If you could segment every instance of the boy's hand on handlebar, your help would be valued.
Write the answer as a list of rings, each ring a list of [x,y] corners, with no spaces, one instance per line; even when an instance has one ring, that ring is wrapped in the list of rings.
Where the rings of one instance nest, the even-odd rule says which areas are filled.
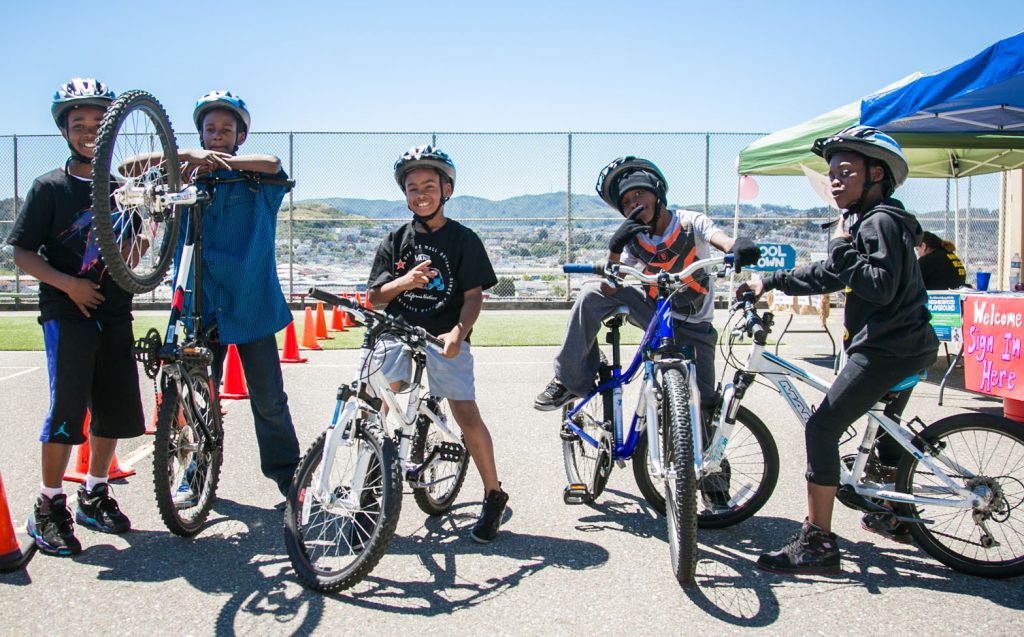
[[[752,266],[756,265],[760,258],[760,249],[752,240],[746,237],[737,237],[734,241],[731,250],[735,257],[735,262],[737,273],[743,266]]]
[[[433,277],[429,268],[431,261],[427,260],[418,264],[397,280],[400,290],[423,289],[428,285]]]
[[[763,280],[759,278],[751,278],[749,281],[741,283],[736,290],[736,299],[742,299],[745,293],[752,292],[755,296],[755,298],[759,298],[765,291]]]
[[[200,174],[206,174],[218,170],[231,170],[231,166],[227,162],[233,157],[229,154],[210,150],[200,149],[187,149],[179,152],[179,159],[187,164],[183,172],[196,170]]]

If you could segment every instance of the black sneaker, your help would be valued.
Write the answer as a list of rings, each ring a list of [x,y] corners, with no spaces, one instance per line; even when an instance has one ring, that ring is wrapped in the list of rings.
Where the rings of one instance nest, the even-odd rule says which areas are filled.
[[[509,497],[507,493],[499,489],[490,491],[483,503],[480,516],[471,533],[472,539],[478,543],[487,544],[494,540],[498,533]]]
[[[577,397],[555,378],[551,380],[545,389],[535,399],[534,404],[534,408],[539,411],[552,411],[558,409]]]
[[[805,520],[802,529],[782,549],[761,555],[756,563],[759,568],[771,572],[789,574],[834,574],[841,572],[840,553],[837,542],[838,538],[834,533],[827,533]]]
[[[102,532],[119,534],[126,532],[131,528],[130,520],[121,512],[115,499],[111,496],[109,485],[105,483],[99,483],[90,493],[83,485],[78,491],[78,506],[75,518],[78,523]]]
[[[66,495],[60,494],[51,499],[41,495],[37,499],[33,513],[27,523],[27,532],[34,540],[39,550],[48,555],[67,556],[81,553],[81,545],[74,533],[74,525],[71,514],[67,507]]]

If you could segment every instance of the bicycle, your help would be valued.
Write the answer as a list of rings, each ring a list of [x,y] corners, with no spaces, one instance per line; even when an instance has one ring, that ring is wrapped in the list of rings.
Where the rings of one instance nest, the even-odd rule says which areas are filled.
[[[606,340],[611,346],[611,363],[601,362],[595,387],[587,396],[564,406],[560,433],[566,475],[569,482],[562,497],[567,504],[589,504],[601,495],[614,466],[631,459],[637,485],[648,502],[667,518],[671,562],[674,576],[684,587],[692,584],[695,576],[697,527],[730,526],[751,515],[764,504],[766,498],[750,497],[746,490],[725,499],[719,498],[734,475],[757,475],[760,482],[774,484],[778,469],[778,453],[764,424],[745,409],[738,420],[746,430],[746,444],[740,447],[748,457],[735,456],[731,465],[698,483],[693,449],[701,429],[702,417],[699,400],[690,400],[698,391],[692,348],[679,346],[674,339],[670,297],[692,275],[702,269],[735,265],[732,253],[694,262],[678,273],[647,274],[616,262],[607,265],[565,264],[564,272],[603,275],[610,285],[620,286],[622,277],[627,276],[658,287],[657,306],[634,357],[626,371],[622,371],[619,330],[629,312],[626,306],[619,307],[604,323],[608,330]],[[639,396],[630,425],[626,428],[622,412],[623,389],[640,375]],[[759,456],[761,468],[756,471],[748,465]],[[698,510],[698,489],[702,506]]]
[[[894,386],[866,415],[867,424],[855,454],[844,457],[837,499],[844,505],[874,517],[879,524],[896,520],[907,525],[913,538],[929,555],[951,568],[969,574],[993,578],[1014,577],[1024,572],[1024,425],[998,416],[976,413],[950,415],[927,425],[917,417],[902,421],[885,410],[904,391],[911,389],[923,376],[915,374]],[[732,307],[734,317],[742,311],[742,321],[736,331],[752,338],[746,364],[732,356],[733,339],[729,340],[728,362],[737,369],[733,382],[724,387],[720,415],[706,450],[697,460],[701,473],[714,470],[719,457],[731,446],[732,421],[746,393],[759,374],[773,384],[805,427],[812,410],[792,381],[797,380],[825,394],[831,383],[808,373],[796,365],[764,349],[775,317],[769,312],[758,314],[752,292]],[[887,475],[873,452],[879,427],[904,449],[893,479]]]
[[[285,543],[293,568],[306,586],[327,593],[351,587],[363,579],[380,561],[394,534],[401,510],[402,482],[408,483],[419,508],[432,517],[447,512],[455,502],[466,477],[469,456],[462,437],[451,430],[444,400],[423,392],[422,382],[426,364],[426,347],[442,350],[444,344],[421,328],[410,325],[403,319],[369,309],[313,287],[308,296],[341,308],[366,327],[355,380],[339,387],[331,422],[302,456],[285,501]],[[379,369],[371,369],[371,351],[394,342],[392,338],[410,347],[413,371],[404,410]],[[388,430],[389,418],[395,423],[393,434]]]
[[[101,124],[93,167],[93,220],[97,242],[112,277],[123,288],[138,294],[150,291],[162,281],[177,248],[181,225],[185,225],[168,322],[163,338],[155,328],[135,342],[135,356],[153,382],[158,399],[154,445],[154,491],[160,515],[168,529],[178,535],[193,536],[202,528],[215,500],[223,456],[223,432],[219,394],[213,371],[216,326],[202,325],[202,268],[202,223],[204,207],[208,205],[218,184],[245,182],[252,187],[285,181],[247,173],[240,177],[222,178],[192,174],[183,176],[173,132],[164,110],[149,93],[129,90],[110,106]],[[137,246],[148,246],[144,255]]]

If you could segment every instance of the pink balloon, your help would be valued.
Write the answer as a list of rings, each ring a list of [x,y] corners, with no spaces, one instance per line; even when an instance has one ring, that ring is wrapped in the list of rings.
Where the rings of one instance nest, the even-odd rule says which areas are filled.
[[[739,191],[739,199],[746,201],[751,201],[757,197],[759,192],[759,185],[754,179],[754,178],[748,175],[744,175],[740,178]]]

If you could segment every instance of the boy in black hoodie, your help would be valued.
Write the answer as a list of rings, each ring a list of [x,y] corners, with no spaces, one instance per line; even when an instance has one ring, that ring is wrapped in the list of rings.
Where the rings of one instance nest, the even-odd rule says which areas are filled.
[[[845,290],[844,345],[848,361],[806,425],[808,515],[799,534],[780,550],[762,555],[756,564],[764,570],[786,573],[831,573],[840,571],[840,555],[835,534],[831,532],[831,517],[840,474],[839,439],[846,428],[870,409],[897,382],[930,366],[935,359],[938,345],[926,306],[927,295],[914,251],[924,233],[919,223],[891,194],[908,176],[908,165],[898,144],[889,136],[869,126],[852,126],[834,135],[816,140],[811,150],[829,162],[829,175],[836,204],[845,211],[829,244],[827,260],[784,271],[739,286],[738,295],[751,291],[760,296],[764,291],[777,288],[791,295],[810,295]],[[903,539],[899,528],[868,528],[894,539]]]

